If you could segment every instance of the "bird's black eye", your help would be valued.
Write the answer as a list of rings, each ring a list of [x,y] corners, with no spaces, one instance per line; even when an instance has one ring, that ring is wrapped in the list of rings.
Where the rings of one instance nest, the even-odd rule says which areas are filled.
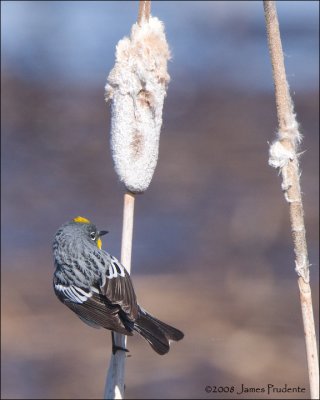
[[[90,235],[91,239],[94,240],[96,239],[96,232],[91,232]]]

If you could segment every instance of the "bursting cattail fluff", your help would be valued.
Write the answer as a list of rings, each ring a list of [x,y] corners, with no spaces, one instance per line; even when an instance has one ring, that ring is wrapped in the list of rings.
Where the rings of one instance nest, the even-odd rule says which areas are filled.
[[[160,133],[162,122],[162,109],[167,86],[170,78],[167,71],[167,63],[170,57],[169,48],[165,36],[163,23],[157,18],[150,16],[149,20],[143,20],[141,24],[136,23],[132,26],[130,38],[126,37],[119,41],[116,48],[116,63],[109,75],[106,87],[106,102],[111,98],[112,103],[111,134],[111,149],[116,172],[128,190],[134,193],[144,192],[149,186],[157,163]]]

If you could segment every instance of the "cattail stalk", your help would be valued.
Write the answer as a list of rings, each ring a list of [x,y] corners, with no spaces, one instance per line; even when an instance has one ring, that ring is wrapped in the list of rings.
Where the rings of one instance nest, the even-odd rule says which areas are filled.
[[[149,0],[141,0],[139,3],[138,23],[140,26],[144,20],[149,21],[149,19],[151,12],[151,1]]]
[[[308,369],[311,399],[319,399],[319,373],[317,347],[311,295],[309,267],[303,207],[300,184],[300,172],[298,156],[298,146],[302,139],[297,122],[286,76],[284,60],[275,1],[264,1],[264,8],[268,40],[270,54],[273,72],[277,113],[279,128],[276,139],[271,145],[269,151],[269,165],[279,169],[282,179],[281,187],[289,207],[290,218],[295,257],[295,270],[297,274],[305,337]]]
[[[151,1],[140,1],[139,8],[138,22],[132,26],[130,38],[126,37],[119,41],[116,50],[116,63],[109,75],[106,87],[106,101],[111,101],[111,149],[115,168],[120,180],[125,186],[127,191],[124,197],[124,206],[122,240],[121,262],[130,274],[135,193],[144,193],[151,182],[158,158],[160,131],[162,123],[162,108],[169,78],[167,71],[167,64],[170,54],[164,31],[164,27],[161,21],[150,14]],[[105,388],[105,399],[123,399],[125,387],[125,364],[126,352],[117,350],[111,357]],[[115,344],[120,347],[126,348],[126,336],[119,334],[114,334]]]
[[[118,351],[114,354],[112,354],[105,387],[105,399],[124,399],[125,377],[125,359],[126,355],[124,351]],[[134,194],[127,192],[124,196],[123,223],[122,234],[121,257],[121,262],[126,268],[126,269],[130,275],[131,267],[132,239],[133,235],[134,208],[135,198]],[[126,349],[127,340],[127,336],[113,332],[115,345]]]

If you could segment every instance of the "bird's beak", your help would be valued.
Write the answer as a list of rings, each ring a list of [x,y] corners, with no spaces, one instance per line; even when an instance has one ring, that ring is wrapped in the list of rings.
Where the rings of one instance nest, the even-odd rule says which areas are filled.
[[[99,231],[99,237],[100,237],[109,233],[109,231],[103,230],[101,231]]]

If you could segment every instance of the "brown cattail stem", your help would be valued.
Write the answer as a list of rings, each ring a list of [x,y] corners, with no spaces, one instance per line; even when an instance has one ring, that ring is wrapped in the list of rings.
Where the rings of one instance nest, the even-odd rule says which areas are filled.
[[[104,399],[124,399],[125,377],[125,363],[126,353],[123,351],[116,351],[116,353],[112,355],[106,382]],[[124,196],[123,223],[122,235],[121,258],[121,262],[125,267],[130,275],[131,265],[132,241],[133,233],[134,209],[135,195],[127,191]],[[114,337],[115,345],[124,348],[126,348],[127,339],[125,335],[114,333]]]
[[[272,64],[277,112],[279,127],[278,137],[273,143],[270,148],[269,164],[280,169],[282,177],[282,189],[289,206],[290,218],[295,256],[295,269],[298,275],[298,281],[305,337],[311,399],[319,399],[319,373],[317,347],[313,313],[311,291],[309,280],[309,267],[303,207],[300,184],[300,173],[297,147],[301,139],[286,76],[284,60],[275,1],[264,1],[264,8],[270,55]]]
[[[151,1],[149,0],[140,0],[139,3],[138,23],[140,26],[143,20],[149,21],[149,19],[151,12]]]

